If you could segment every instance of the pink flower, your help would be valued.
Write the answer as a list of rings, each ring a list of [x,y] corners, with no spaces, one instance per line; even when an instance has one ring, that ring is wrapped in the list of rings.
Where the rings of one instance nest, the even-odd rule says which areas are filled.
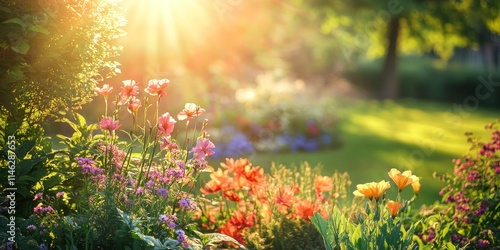
[[[101,119],[100,124],[101,129],[110,131],[110,132],[115,130],[119,128],[121,126],[119,123],[119,121],[113,121],[113,119],[109,117],[108,117]]]
[[[120,105],[124,105],[129,99],[137,95],[138,95],[139,88],[134,80],[124,80],[126,81],[122,81],[123,85],[122,90],[120,93],[120,100],[118,104]]]
[[[170,116],[170,115],[168,112],[159,117],[158,122],[158,131],[166,136],[169,136],[173,131],[176,120]]]
[[[194,103],[187,103],[186,102],[185,107],[177,116],[178,120],[183,120],[187,119],[188,121],[192,119],[192,118],[202,114],[206,111],[202,108]]]
[[[40,199],[41,199],[43,194],[41,193],[36,193],[34,197],[33,201]]]
[[[94,90],[96,94],[100,94],[101,95],[105,97],[103,98],[107,98],[109,94],[113,89],[113,87],[110,87],[109,84],[104,84],[102,88],[95,87]]]
[[[171,140],[170,136],[166,137],[163,137],[162,140],[160,147],[161,149],[165,149],[165,148],[169,150],[176,149],[178,149],[178,145],[174,142]]]
[[[195,154],[195,158],[200,160],[201,159],[205,159],[206,156],[209,156],[214,154],[214,151],[211,149],[215,148],[215,146],[210,140],[205,138],[200,138],[202,139],[198,139],[196,146],[192,148],[190,152]]]
[[[145,92],[149,93],[151,95],[157,95],[160,97],[162,97],[166,95],[166,93],[164,90],[168,85],[170,81],[167,79],[161,79],[159,80],[155,79],[151,79],[153,80],[149,80],[147,88],[146,87]]]
[[[134,97],[132,97],[128,104],[127,109],[129,112],[129,113],[133,114],[137,113],[138,110],[141,105],[141,101],[138,99]]]

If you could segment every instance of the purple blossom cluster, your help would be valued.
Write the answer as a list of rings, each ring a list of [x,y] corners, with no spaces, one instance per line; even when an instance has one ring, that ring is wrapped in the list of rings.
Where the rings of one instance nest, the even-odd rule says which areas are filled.
[[[98,168],[97,166],[98,164],[91,158],[87,158],[77,157],[75,159],[84,174],[94,175],[98,175],[104,173],[104,169]]]
[[[184,231],[180,229],[179,229],[174,232],[177,234],[177,240],[181,245],[182,247],[187,248],[189,247],[189,242],[187,241],[187,237]]]
[[[54,209],[50,206],[44,206],[42,205],[44,204],[40,203],[32,210],[37,214],[41,214],[45,213],[54,212]]]
[[[491,194],[500,188],[499,178],[497,178],[500,173],[500,158],[498,153],[500,148],[500,131],[491,125],[487,127],[490,131],[492,136],[490,142],[480,142],[468,132],[468,140],[472,145],[470,150],[463,157],[453,160],[454,166],[454,170],[453,175],[444,175],[441,180],[449,184],[441,190],[440,194],[443,198],[443,202],[447,204],[451,209],[449,218],[453,226],[450,230],[450,241],[455,245],[469,249],[483,249],[490,248],[492,244],[496,244],[493,240],[500,237],[499,232],[493,232],[482,235],[478,233],[489,228],[496,228],[500,227],[499,221],[496,219],[495,210],[500,202],[500,196]]]
[[[197,210],[198,208],[198,206],[196,202],[191,199],[187,198],[185,199],[181,199],[178,203],[180,207],[180,208],[188,210]]]
[[[163,223],[167,225],[170,229],[174,229],[176,226],[175,222],[177,221],[177,217],[175,215],[163,214],[159,216],[159,220]]]

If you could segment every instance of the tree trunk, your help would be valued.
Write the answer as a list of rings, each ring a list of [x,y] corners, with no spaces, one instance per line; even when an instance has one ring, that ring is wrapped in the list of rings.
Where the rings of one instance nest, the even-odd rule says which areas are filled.
[[[397,70],[397,52],[398,40],[400,28],[400,16],[396,15],[392,16],[388,24],[387,42],[388,42],[383,69],[382,76],[382,86],[380,96],[383,99],[394,99],[398,97],[399,87],[398,77]]]

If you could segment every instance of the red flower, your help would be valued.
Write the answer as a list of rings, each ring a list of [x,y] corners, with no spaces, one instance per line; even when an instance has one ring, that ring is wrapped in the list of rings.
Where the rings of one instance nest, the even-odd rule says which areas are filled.
[[[173,132],[174,126],[176,122],[174,118],[172,118],[168,112],[159,117],[158,122],[158,131],[162,134],[166,136],[168,136]]]
[[[153,79],[148,81],[148,85],[146,89],[145,88],[145,92],[150,94],[151,95],[158,95],[160,98],[166,95],[166,93],[164,90],[168,85],[170,81],[168,79],[164,79],[156,80],[158,79]]]
[[[186,102],[185,107],[177,116],[178,120],[183,120],[187,119],[188,121],[192,119],[192,118],[202,114],[206,111],[202,108],[194,103],[187,103]]]
[[[239,210],[233,212],[233,216],[221,227],[221,233],[225,234],[235,239],[242,244],[245,244],[244,239],[242,232],[247,228],[253,227],[256,216],[252,213],[246,213],[243,211]]]

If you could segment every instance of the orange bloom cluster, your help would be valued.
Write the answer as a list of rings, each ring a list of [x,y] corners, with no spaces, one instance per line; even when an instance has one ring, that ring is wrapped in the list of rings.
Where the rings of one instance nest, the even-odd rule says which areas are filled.
[[[322,176],[315,176],[313,187],[316,195],[313,197],[304,198],[297,183],[290,183],[283,185],[276,185],[280,181],[267,183],[265,174],[263,169],[257,166],[253,166],[247,159],[226,159],[225,163],[220,163],[222,167],[211,173],[210,179],[200,191],[206,195],[219,193],[228,201],[236,202],[236,209],[223,226],[219,227],[220,232],[230,236],[236,239],[243,244],[245,229],[252,228],[256,217],[259,216],[259,221],[271,221],[276,214],[272,213],[280,213],[290,219],[297,219],[309,221],[314,212],[319,212],[327,219],[327,213],[324,205],[331,202],[324,197],[325,192],[333,192],[334,186],[332,177]],[[209,220],[204,222],[214,222],[216,218],[226,220],[221,212],[226,207],[233,207],[224,201],[222,203],[215,205],[208,204],[207,210],[204,214]]]
[[[253,213],[246,213],[240,210],[238,210],[233,212],[232,216],[220,229],[222,233],[227,235],[237,240],[239,243],[244,244],[245,242],[242,233],[245,228],[249,228],[254,226],[254,222],[256,217]]]
[[[226,159],[226,163],[221,163],[221,166],[226,170],[219,169],[210,175],[211,180],[205,184],[201,191],[204,194],[209,194],[221,191],[224,197],[232,201],[237,202],[241,201],[241,197],[238,195],[237,191],[244,189],[245,190],[255,191],[259,187],[265,185],[265,181],[264,170],[259,167],[255,167],[246,159],[240,159],[236,160],[232,159]]]

